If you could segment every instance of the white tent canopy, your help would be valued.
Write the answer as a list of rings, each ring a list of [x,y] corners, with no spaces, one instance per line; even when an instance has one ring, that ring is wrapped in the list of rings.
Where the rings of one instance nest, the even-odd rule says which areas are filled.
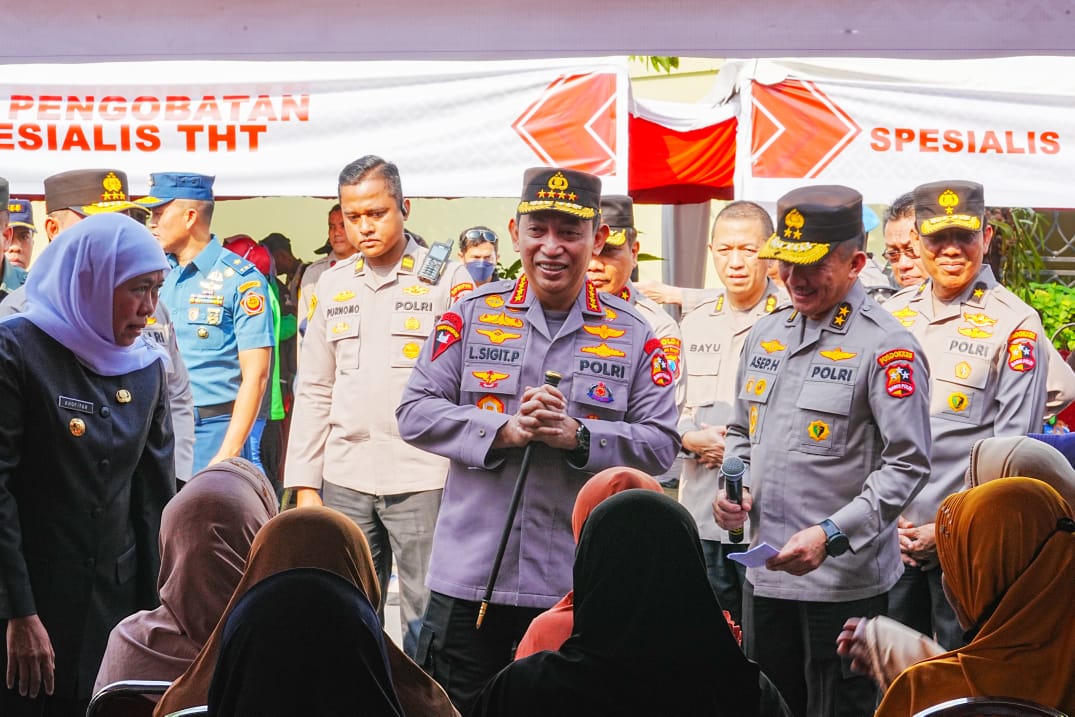
[[[224,2],[220,0],[147,0],[137,3],[121,0],[73,3],[68,0],[35,0],[6,6],[0,63],[65,62],[154,59],[306,59],[311,60],[506,59],[634,54],[719,57],[851,56],[941,58],[1073,53],[1075,49],[1075,9],[1069,0],[854,0],[739,2],[727,0],[616,0],[544,0],[530,3],[499,0],[362,2],[355,0]]]

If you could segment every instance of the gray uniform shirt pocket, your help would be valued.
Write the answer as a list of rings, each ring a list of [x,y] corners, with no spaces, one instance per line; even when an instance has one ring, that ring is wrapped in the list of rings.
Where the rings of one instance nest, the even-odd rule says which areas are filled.
[[[824,455],[843,455],[846,450],[849,426],[849,415],[854,395],[852,386],[805,380],[796,403],[797,415],[792,437],[793,445],[797,443],[801,452]]]
[[[935,381],[931,399],[930,415],[945,419],[979,426],[987,412],[988,405],[993,399],[993,392],[988,389],[991,367],[987,360],[958,353],[945,352],[941,355],[932,368]]]

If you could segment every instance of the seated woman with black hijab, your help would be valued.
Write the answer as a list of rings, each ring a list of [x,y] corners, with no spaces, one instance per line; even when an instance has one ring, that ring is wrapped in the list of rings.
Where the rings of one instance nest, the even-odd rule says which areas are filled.
[[[309,567],[283,571],[256,584],[238,602],[224,624],[220,652],[208,693],[209,714],[219,717],[358,717],[404,717],[392,680],[383,630],[370,601],[354,583],[332,572]]]
[[[661,494],[643,490],[629,490],[608,498],[593,511],[583,527],[574,565],[574,634],[556,651],[543,651],[512,663],[495,676],[484,689],[471,714],[481,717],[580,716],[712,717],[722,715],[739,717],[791,715],[777,691],[756,665],[748,660],[739,648],[707,579],[700,541],[694,521],[681,505]]]

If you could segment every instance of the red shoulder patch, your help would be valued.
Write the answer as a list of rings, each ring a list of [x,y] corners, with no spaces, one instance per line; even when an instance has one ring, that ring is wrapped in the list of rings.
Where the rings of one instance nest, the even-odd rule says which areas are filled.
[[[1037,337],[1035,332],[1024,330],[1016,330],[1010,336],[1008,342],[1008,365],[1011,370],[1018,372],[1028,372],[1033,370],[1036,365],[1035,349]]]
[[[462,317],[453,312],[446,312],[441,318],[434,330],[434,346],[432,351],[431,360],[435,360],[452,345],[460,341],[463,324]]]

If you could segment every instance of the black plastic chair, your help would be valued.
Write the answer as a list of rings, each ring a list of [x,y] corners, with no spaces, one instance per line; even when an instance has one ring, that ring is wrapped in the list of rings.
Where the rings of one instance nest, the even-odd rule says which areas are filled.
[[[153,695],[162,695],[172,684],[168,681],[136,680],[125,680],[111,683],[103,688],[92,697],[86,712],[86,717],[151,717],[156,704],[146,696]]]
[[[1003,697],[967,697],[947,701],[916,713],[913,717],[991,717],[995,716],[1014,717],[1068,717],[1065,712],[1027,700]]]

